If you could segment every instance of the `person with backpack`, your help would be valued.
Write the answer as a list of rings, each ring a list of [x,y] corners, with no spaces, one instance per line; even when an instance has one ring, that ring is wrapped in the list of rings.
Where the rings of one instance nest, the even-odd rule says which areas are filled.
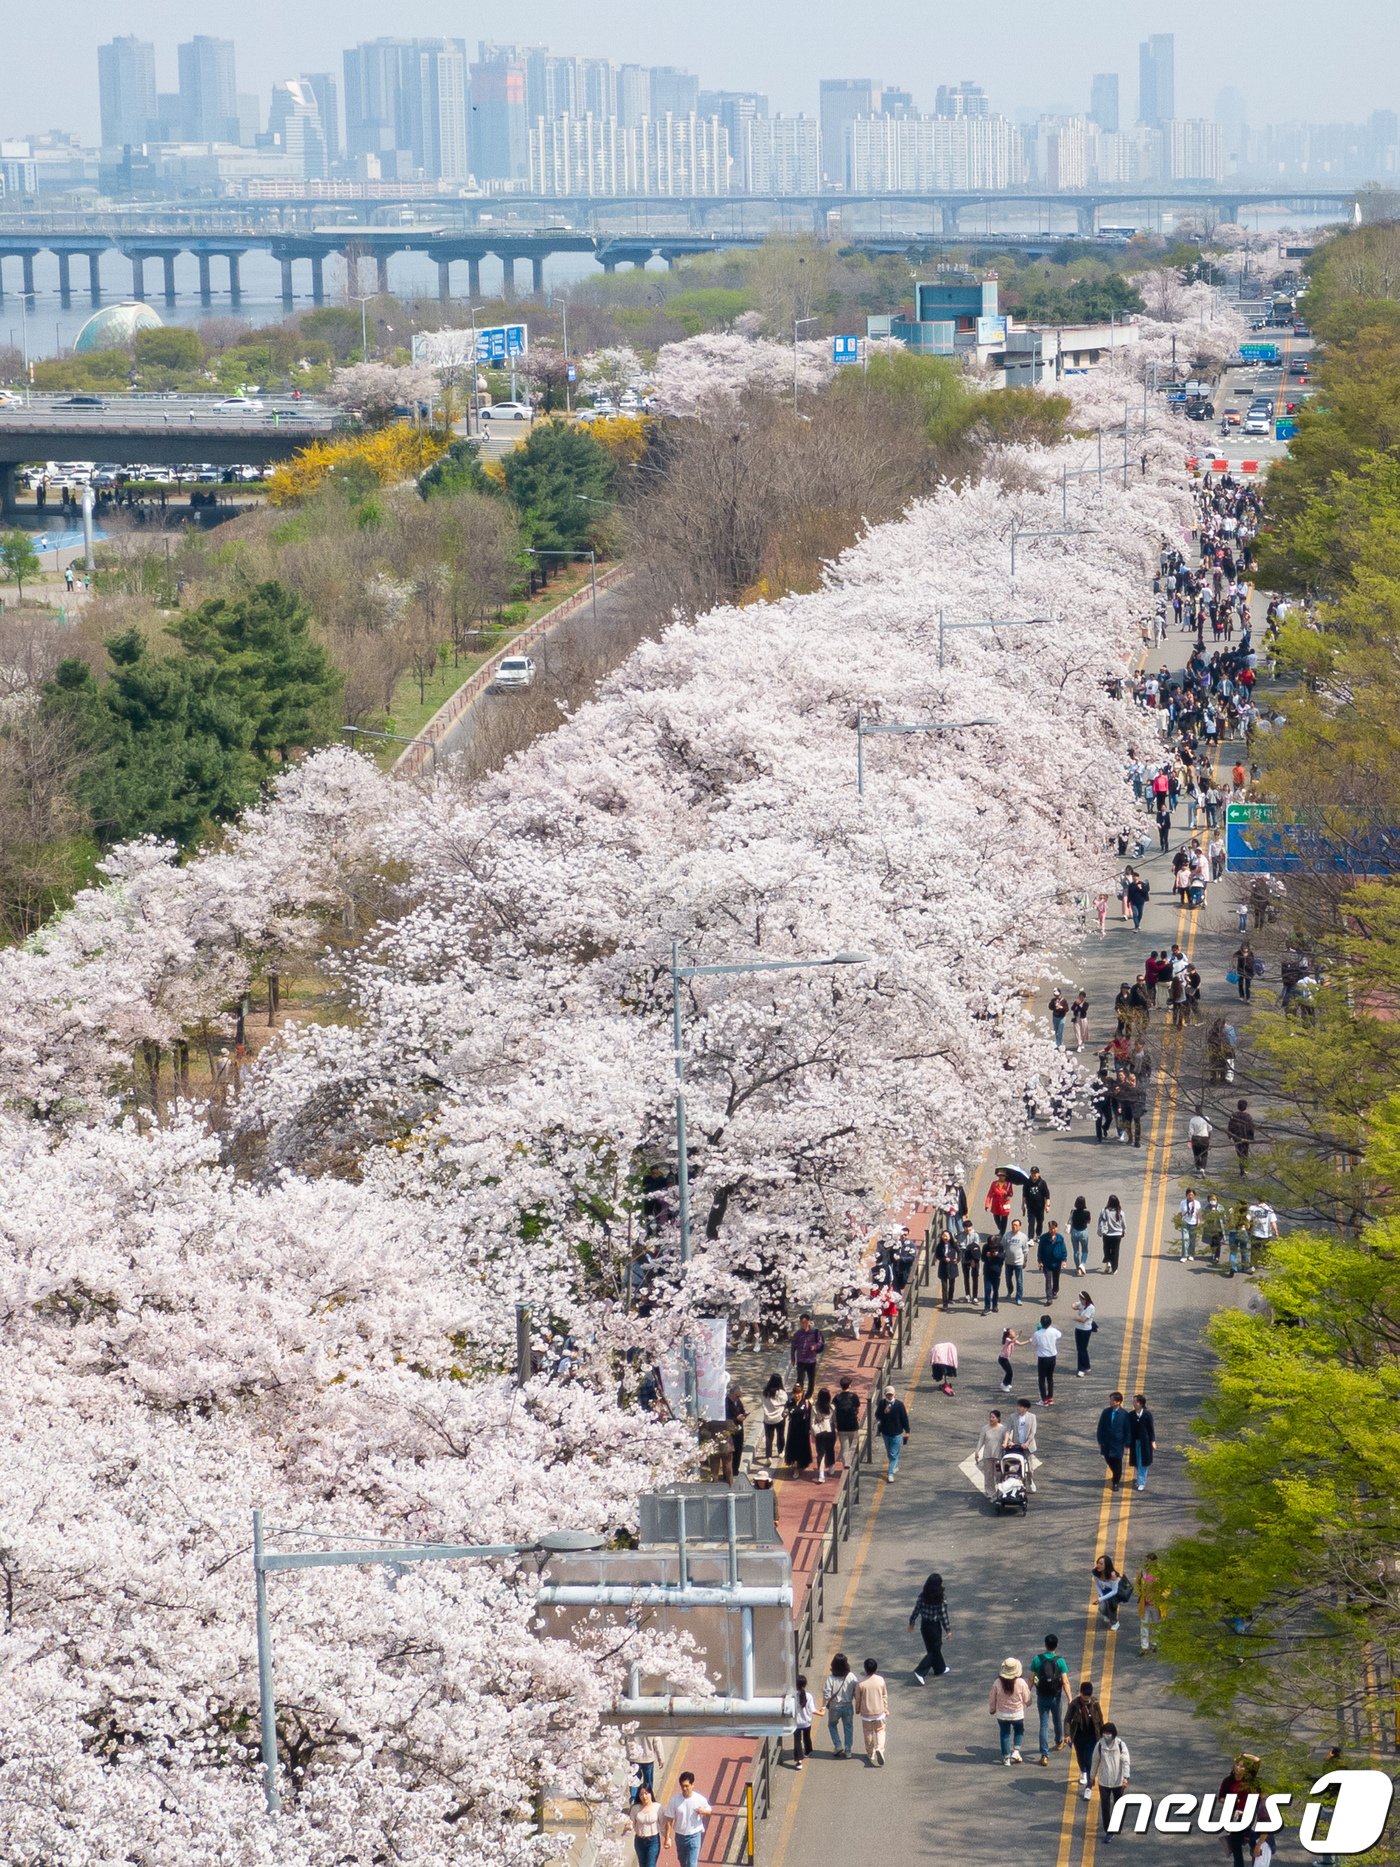
[[[914,1667],[913,1678],[922,1687],[930,1669],[936,1677],[944,1677],[951,1671],[942,1656],[942,1643],[951,1630],[944,1586],[941,1574],[929,1574],[916,1602],[908,1624],[911,1631],[919,1625],[925,1648],[923,1659]]]
[[[1103,1831],[1107,1836],[1113,1808],[1126,1789],[1130,1780],[1131,1759],[1126,1743],[1120,1736],[1114,1723],[1106,1722],[1094,1751],[1090,1767],[1090,1783],[1099,1790]]]
[[[1067,1662],[1058,1654],[1058,1635],[1052,1632],[1046,1634],[1041,1650],[1032,1658],[1030,1672],[1035,1689],[1039,1723],[1039,1765],[1048,1768],[1050,1751],[1049,1734],[1052,1727],[1054,1732],[1054,1750],[1061,1749],[1065,1740],[1064,1717],[1066,1702],[1070,1697]]]
[[[860,1424],[861,1408],[860,1398],[853,1390],[851,1376],[841,1376],[839,1389],[833,1400],[832,1408],[840,1452],[842,1469],[850,1469],[857,1461],[857,1438]]]
[[[809,1689],[807,1675],[798,1673],[796,1680],[796,1710],[793,1736],[794,1768],[799,1771],[803,1769],[805,1758],[812,1755],[811,1729],[816,1713],[816,1701]]]
[[[1117,1633],[1119,1627],[1119,1607],[1132,1599],[1133,1591],[1131,1583],[1117,1569],[1112,1557],[1105,1552],[1095,1562],[1091,1571],[1095,1587],[1099,1614],[1109,1632]]]
[[[1072,1699],[1065,1713],[1065,1728],[1079,1767],[1079,1783],[1084,1801],[1091,1798],[1090,1772],[1096,1747],[1104,1729],[1104,1718],[1092,1680],[1083,1680],[1080,1685],[1078,1694]]]

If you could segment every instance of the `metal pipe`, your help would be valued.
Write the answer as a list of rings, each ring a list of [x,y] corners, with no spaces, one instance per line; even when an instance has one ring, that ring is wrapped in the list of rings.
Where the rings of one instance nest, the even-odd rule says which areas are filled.
[[[780,1584],[767,1587],[693,1584],[686,1582],[676,1585],[664,1583],[545,1583],[535,1598],[543,1606],[639,1606],[708,1607],[738,1610],[746,1608],[791,1606],[793,1598],[791,1586]]]
[[[786,1720],[786,1728],[790,1728],[795,1719],[795,1701],[790,1697],[764,1697],[747,1700],[735,1697],[691,1698],[651,1695],[634,1699],[620,1699],[614,1702],[613,1715],[624,1719],[645,1716],[672,1716],[690,1719],[710,1716],[732,1720],[744,1718]]]
[[[856,727],[857,737],[857,761],[858,797],[863,799],[864,793],[864,771],[862,711],[858,706]],[[941,634],[940,637],[940,666],[942,665],[941,654]]]
[[[683,1494],[678,1493],[676,1498],[677,1518],[678,1572],[680,1589],[684,1591],[688,1589],[689,1581],[688,1556],[686,1534],[686,1502]]]
[[[523,1388],[532,1376],[532,1357],[529,1308],[522,1304],[516,1304],[516,1385]]]
[[[277,1782],[278,1760],[271,1640],[268,1610],[262,1512],[255,1509],[253,1513],[253,1556],[255,1576],[256,1628],[259,1681],[259,1707],[265,1802],[269,1815],[276,1815],[281,1811]]]
[[[384,1546],[361,1550],[341,1550],[270,1554],[262,1558],[262,1569],[268,1572],[338,1566],[355,1566],[378,1563],[409,1563],[419,1561],[506,1558],[526,1553],[519,1544],[482,1546],[416,1545],[393,1547]]]
[[[741,1610],[741,1681],[742,1695],[745,1700],[753,1700],[755,1687],[755,1653],[753,1609],[746,1607]]]
[[[736,1589],[740,1584],[737,1538],[736,1499],[731,1488],[726,1500],[729,1570],[729,1586]],[[746,1689],[745,1696],[751,1695]]]

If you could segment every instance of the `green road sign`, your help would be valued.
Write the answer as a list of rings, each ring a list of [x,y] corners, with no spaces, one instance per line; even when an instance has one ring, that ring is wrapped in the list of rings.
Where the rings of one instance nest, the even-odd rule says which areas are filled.
[[[1270,804],[1246,803],[1228,803],[1227,808],[1226,825],[1271,822],[1274,818],[1277,806]]]

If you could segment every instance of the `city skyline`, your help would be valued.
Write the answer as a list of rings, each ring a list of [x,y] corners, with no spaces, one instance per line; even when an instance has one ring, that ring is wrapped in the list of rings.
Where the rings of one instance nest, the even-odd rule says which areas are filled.
[[[1198,3],[1165,8],[1156,0],[1131,0],[1118,8],[1093,0],[1077,9],[1074,35],[989,31],[955,18],[934,24],[908,0],[900,0],[873,19],[830,20],[813,33],[810,11],[785,0],[760,11],[723,0],[693,14],[659,15],[632,0],[596,9],[536,0],[510,17],[509,36],[519,44],[547,43],[557,55],[686,68],[705,89],[762,90],[777,114],[816,113],[821,79],[864,78],[909,92],[916,110],[932,112],[937,89],[968,75],[993,97],[996,112],[1021,120],[1047,114],[1088,114],[1094,74],[1118,75],[1124,126],[1137,119],[1140,45],[1154,34],[1171,32],[1176,38],[1175,116],[1210,117],[1226,84],[1242,92],[1250,125],[1365,120],[1373,110],[1394,107],[1392,96],[1358,87],[1355,72],[1382,74],[1400,68],[1400,17],[1374,6],[1353,8],[1324,35],[1310,37],[1306,62],[1292,56],[1293,34],[1316,24],[1297,0],[1282,0],[1271,12],[1268,39],[1236,60],[1218,38],[1218,12]],[[65,15],[65,57],[54,56],[52,28],[38,17],[7,20],[7,57],[0,71],[0,134],[17,137],[61,127],[94,144],[99,136],[96,47],[126,33],[155,43],[157,86],[175,90],[177,45],[192,39],[189,11],[166,0],[142,0],[123,9],[77,0]],[[265,119],[272,86],[307,71],[335,70],[345,46],[383,36],[463,38],[474,51],[478,38],[506,36],[496,18],[467,20],[456,0],[424,0],[387,18],[382,5],[361,0],[292,9],[263,0],[246,0],[234,18],[201,19],[204,29],[233,37],[238,49],[238,90],[257,95]]]

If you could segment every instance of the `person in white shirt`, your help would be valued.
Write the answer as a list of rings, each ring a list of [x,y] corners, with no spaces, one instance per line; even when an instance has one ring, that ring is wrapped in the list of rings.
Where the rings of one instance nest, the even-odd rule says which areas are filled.
[[[704,1832],[704,1820],[712,1811],[711,1804],[695,1790],[694,1773],[686,1771],[680,1775],[677,1792],[666,1803],[663,1813],[666,1841],[673,1843],[681,1867],[698,1867]]]
[[[1265,1200],[1259,1200],[1248,1206],[1247,1225],[1250,1259],[1245,1268],[1250,1270],[1262,1255],[1264,1245],[1270,1240],[1279,1237],[1279,1223],[1274,1209]]]
[[[1113,1808],[1124,1792],[1130,1780],[1131,1761],[1128,1747],[1119,1735],[1116,1725],[1110,1722],[1104,1724],[1103,1733],[1095,1749],[1090,1770],[1091,1784],[1099,1789],[1103,1830],[1107,1836]]]
[[[1203,1208],[1192,1188],[1188,1187],[1185,1195],[1178,1207],[1178,1219],[1181,1237],[1180,1261],[1184,1262],[1192,1259],[1203,1216]]]
[[[1037,1378],[1041,1406],[1054,1405],[1054,1377],[1061,1330],[1053,1326],[1053,1319],[1048,1312],[1041,1316],[1040,1325],[1033,1333],[1032,1340],[1037,1360]]]
[[[1191,1117],[1188,1124],[1188,1133],[1195,1170],[1203,1173],[1207,1171],[1212,1129],[1211,1122],[1198,1110]]]

